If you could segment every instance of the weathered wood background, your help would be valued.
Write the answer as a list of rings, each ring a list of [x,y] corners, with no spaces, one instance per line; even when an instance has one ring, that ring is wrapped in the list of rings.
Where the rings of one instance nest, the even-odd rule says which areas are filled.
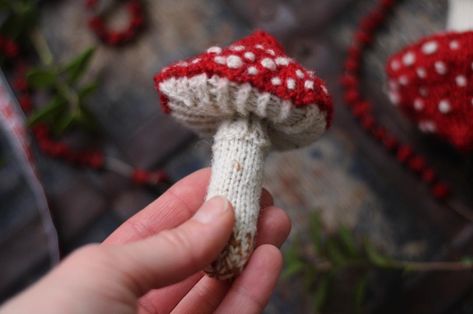
[[[132,45],[117,49],[100,46],[90,75],[102,77],[104,84],[91,103],[91,109],[100,123],[108,153],[140,167],[164,167],[175,180],[209,163],[210,141],[198,139],[160,112],[152,80],[153,74],[169,62],[195,54],[214,44],[227,44],[257,28],[268,30],[281,40],[290,55],[310,68],[327,81],[336,103],[335,123],[329,133],[318,142],[303,150],[270,155],[266,165],[266,186],[274,194],[277,204],[287,210],[293,219],[295,233],[305,233],[308,212],[319,210],[330,231],[345,223],[358,234],[366,236],[392,256],[407,259],[452,259],[473,253],[473,227],[457,215],[432,199],[427,189],[401,167],[359,128],[343,104],[338,82],[346,47],[350,42],[356,23],[374,4],[375,0],[231,0],[223,1],[201,0],[147,0],[146,5],[149,24],[145,33]],[[443,29],[447,0],[406,0],[397,6],[367,57],[364,66],[365,89],[377,104],[376,112],[382,123],[404,140],[423,152],[453,186],[455,202],[473,209],[471,154],[458,154],[447,145],[422,135],[389,104],[384,93],[384,63],[388,55],[415,39]],[[110,174],[98,174],[73,168],[39,155],[41,173],[64,248],[69,251],[85,243],[101,241],[123,221],[152,200],[156,194],[130,185],[127,181]],[[47,269],[45,242],[31,199],[5,143],[1,142],[2,159],[6,162],[0,169],[0,301],[23,288]],[[473,311],[471,272],[412,275],[406,281],[401,274],[383,275],[368,303],[372,313],[469,313]],[[98,42],[87,28],[82,1],[47,1],[42,8],[42,28],[58,60],[63,60]],[[303,313],[308,311],[308,299],[301,284],[296,282],[281,282],[266,313]],[[342,301],[327,310],[331,313],[351,313],[351,307]]]

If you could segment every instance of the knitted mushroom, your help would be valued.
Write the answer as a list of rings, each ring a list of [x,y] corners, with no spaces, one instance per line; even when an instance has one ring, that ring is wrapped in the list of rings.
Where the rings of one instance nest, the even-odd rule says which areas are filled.
[[[390,100],[397,105],[413,120],[417,123],[420,130],[426,133],[435,133],[447,140],[460,150],[473,149],[473,30],[473,0],[450,0],[450,6],[448,22],[449,31],[424,38],[416,43],[405,48],[391,57],[387,65],[387,73],[390,79],[389,86]]]
[[[209,275],[222,279],[230,278],[242,271],[253,249],[259,210],[259,200],[262,186],[263,164],[265,156],[271,147],[277,150],[293,149],[310,144],[322,134],[329,125],[332,109],[331,99],[323,82],[313,74],[286,56],[280,44],[266,32],[256,32],[226,48],[210,47],[207,52],[190,59],[176,63],[155,76],[155,85],[160,94],[163,109],[189,128],[204,136],[214,136],[212,172],[207,194],[207,199],[217,195],[225,196],[233,205],[236,217],[235,227],[227,246],[207,271]]]

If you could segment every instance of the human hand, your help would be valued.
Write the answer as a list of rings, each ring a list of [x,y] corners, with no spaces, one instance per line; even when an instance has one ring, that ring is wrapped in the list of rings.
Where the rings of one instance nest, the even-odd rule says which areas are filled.
[[[269,299],[282,267],[282,257],[278,248],[288,236],[290,229],[289,217],[280,209],[274,206],[271,195],[266,191],[262,191],[261,204],[262,210],[259,218],[256,249],[243,273],[233,282],[219,281],[204,275],[202,269],[214,260],[225,245],[232,232],[234,217],[230,204],[223,198],[214,198],[203,204],[210,173],[210,169],[203,169],[192,174],[177,183],[155,201],[124,223],[100,245],[89,245],[74,252],[49,274],[24,292],[7,303],[0,310],[0,314],[19,313],[167,313],[258,313],[262,311]]]

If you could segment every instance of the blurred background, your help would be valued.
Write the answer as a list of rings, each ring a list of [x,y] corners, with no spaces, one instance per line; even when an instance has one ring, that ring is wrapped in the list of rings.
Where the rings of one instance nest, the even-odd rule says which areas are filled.
[[[162,113],[152,79],[154,74],[170,63],[196,54],[215,44],[224,46],[258,28],[268,31],[281,41],[288,54],[326,81],[335,103],[335,119],[331,130],[317,142],[302,150],[270,154],[265,167],[265,185],[273,194],[277,205],[287,210],[294,224],[290,240],[283,248],[286,254],[286,269],[265,313],[473,313],[473,278],[470,269],[473,250],[473,192],[472,154],[458,152],[441,141],[424,135],[388,102],[384,66],[388,56],[419,38],[445,29],[447,0],[404,0],[394,6],[363,59],[362,82],[365,96],[374,102],[377,121],[424,156],[451,187],[452,195],[448,202],[439,202],[419,179],[410,173],[363,130],[344,104],[342,89],[339,84],[347,49],[361,18],[377,4],[376,0],[228,0],[58,1],[0,0],[0,40],[2,80],[0,103],[12,106],[4,112],[0,137],[0,302],[22,290],[46,272],[57,257],[59,248],[62,257],[85,243],[101,241],[125,220],[156,198],[174,182],[209,163],[211,142],[197,137]],[[24,123],[25,131],[12,128],[8,121],[13,116]]]

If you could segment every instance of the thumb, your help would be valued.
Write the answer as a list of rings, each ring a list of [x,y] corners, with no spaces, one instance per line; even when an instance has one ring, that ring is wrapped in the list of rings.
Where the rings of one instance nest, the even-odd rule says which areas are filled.
[[[229,201],[222,197],[215,197],[205,202],[191,219],[174,229],[162,231],[157,235],[144,240],[124,245],[112,246],[103,245],[102,247],[107,248],[112,259],[118,280],[123,279],[126,284],[130,284],[129,288],[135,290],[138,297],[153,288],[159,288],[182,280],[202,269],[213,261],[224,247],[231,234],[234,221],[234,214]]]

